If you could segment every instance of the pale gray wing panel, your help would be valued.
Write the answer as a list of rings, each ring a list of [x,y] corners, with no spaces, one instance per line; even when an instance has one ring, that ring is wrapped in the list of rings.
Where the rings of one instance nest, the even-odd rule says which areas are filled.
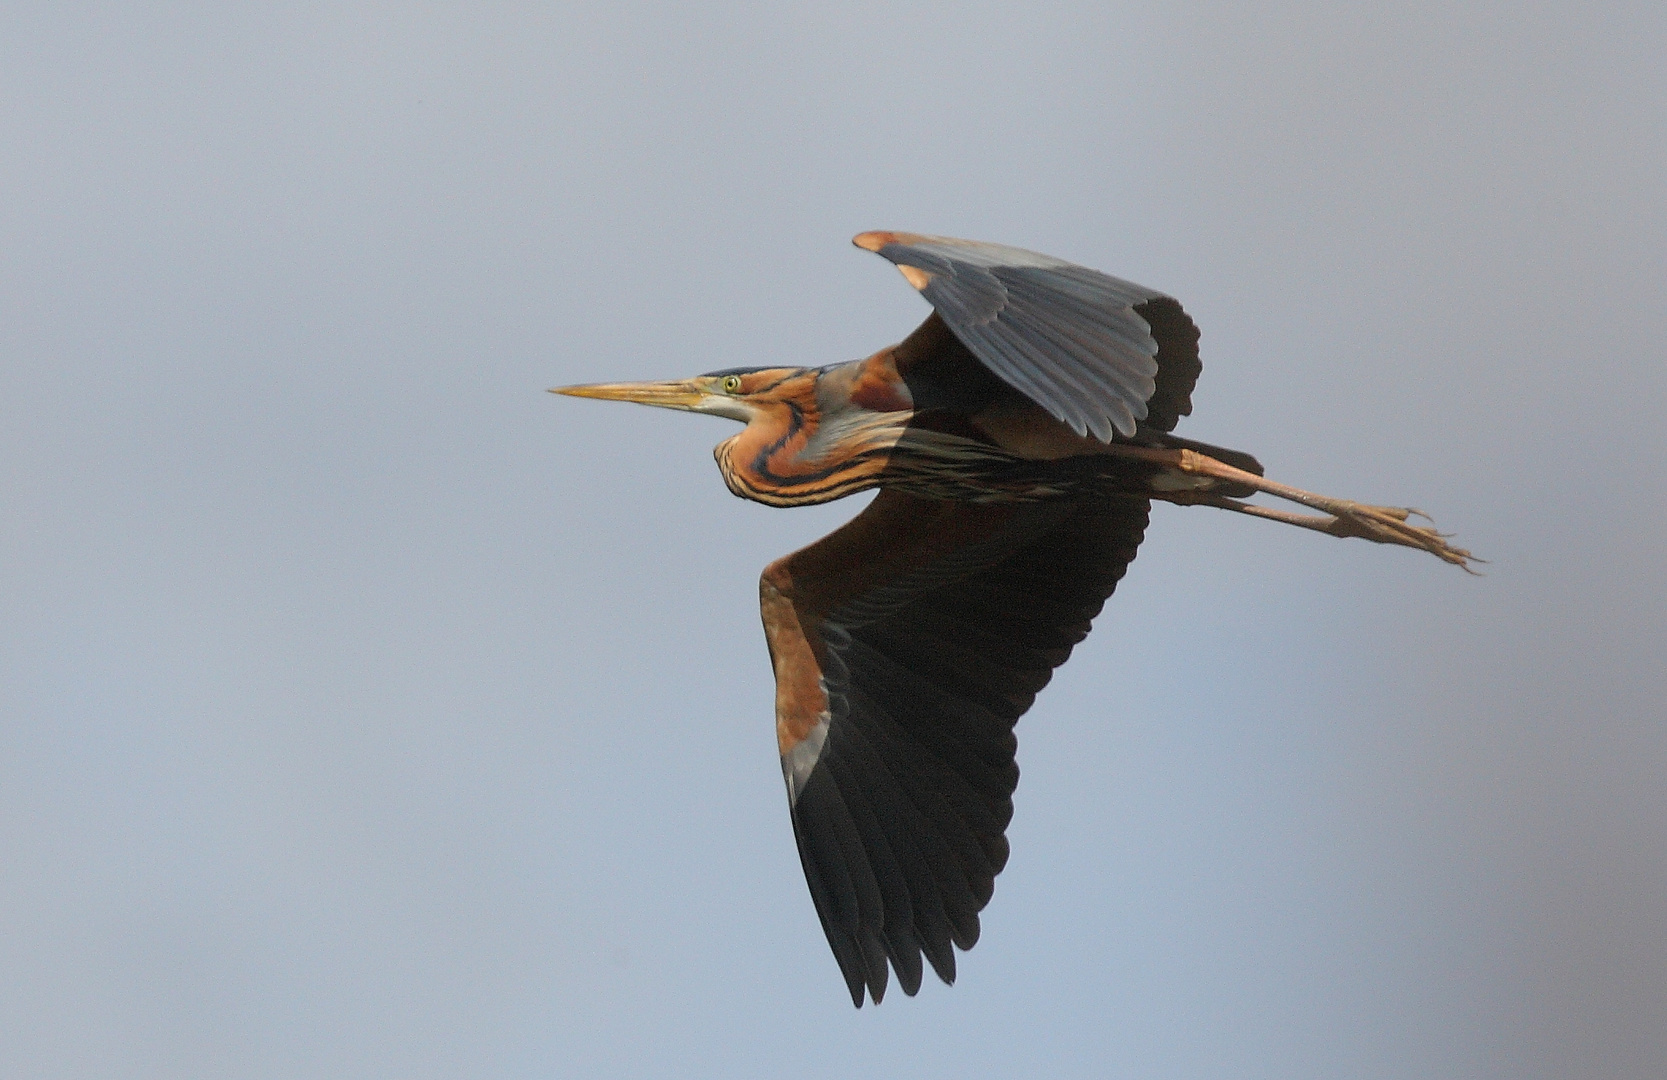
[[[959,340],[991,371],[1076,431],[1110,442],[1114,434],[1132,436],[1157,388],[1159,346],[1148,323],[1134,308],[1164,296],[1128,281],[1044,255],[1001,245],[904,233],[864,233],[854,242],[891,260],[932,305]]]

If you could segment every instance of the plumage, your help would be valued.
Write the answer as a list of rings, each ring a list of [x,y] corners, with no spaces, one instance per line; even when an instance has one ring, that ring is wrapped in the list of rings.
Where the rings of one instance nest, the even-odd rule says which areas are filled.
[[[793,803],[793,823],[808,880],[865,879],[863,859],[882,896],[866,905],[839,900],[812,886],[819,914],[855,1002],[884,996],[885,972],[855,960],[881,949],[900,974],[918,969],[921,949],[945,982],[953,980],[951,943],[967,948],[978,937],[978,917],[1008,856],[1004,835],[1018,778],[1013,725],[1081,639],[1135,553],[1147,522],[1146,500],[1071,500],[995,508],[927,501],[885,489],[863,513],[829,539],[838,549],[830,559],[815,545],[771,566],[765,580],[788,595],[806,597],[789,618],[766,621],[773,653],[787,636],[802,636],[823,656],[822,675],[828,728],[809,782]],[[898,550],[899,519],[910,519],[911,552],[827,612],[817,608],[827,580],[851,555],[848,539]],[[829,812],[837,796],[849,813]],[[919,979],[905,978],[904,989],[913,994]]]
[[[1222,508],[1325,532],[1417,548],[1465,568],[1470,556],[1430,529],[1407,523],[1411,511],[1324,497],[1267,480],[1253,456],[1172,435],[1200,373],[1197,327],[1175,299],[1120,279],[1023,249],[918,234],[861,233],[854,242],[893,261],[934,310],[905,340],[865,358],[821,368],[730,368],[681,382],[572,386],[559,392],[717,414],[747,424],[714,450],[721,474],[734,494],[778,506],[808,505],[879,487],[871,504],[839,530],[767,567],[760,580],[761,615],[776,681],[776,729],[795,836],[812,900],[854,1004],[882,1000],[893,972],[907,995],[919,990],[926,964],[947,984],[956,976],[955,950],[971,949],[1009,851],[1005,836],[1018,777],[1014,725],[1080,642],[1137,553],[1154,500]],[[1321,511],[1316,517],[1240,501],[1259,492]]]
[[[960,340],[992,372],[1080,435],[1090,434],[1102,441],[1135,435],[1137,422],[1145,420],[1156,386],[1158,344],[1149,321],[1134,309],[1164,297],[1158,293],[1109,275],[1014,247],[915,234],[881,232],[861,234],[854,242],[915,273],[906,275]]]

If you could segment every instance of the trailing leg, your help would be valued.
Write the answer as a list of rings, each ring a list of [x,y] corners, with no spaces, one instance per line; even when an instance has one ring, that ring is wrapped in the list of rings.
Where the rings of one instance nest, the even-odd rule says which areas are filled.
[[[1284,499],[1319,511],[1326,516],[1318,517],[1247,504],[1204,489],[1152,491],[1152,497],[1183,505],[1209,505],[1343,537],[1354,537],[1426,551],[1472,573],[1470,562],[1480,562],[1467,551],[1448,544],[1447,537],[1430,527],[1409,524],[1410,516],[1429,517],[1411,508],[1377,506],[1316,494],[1268,479],[1189,449],[1162,449],[1116,445],[1109,452],[1162,464],[1185,475],[1202,477]]]

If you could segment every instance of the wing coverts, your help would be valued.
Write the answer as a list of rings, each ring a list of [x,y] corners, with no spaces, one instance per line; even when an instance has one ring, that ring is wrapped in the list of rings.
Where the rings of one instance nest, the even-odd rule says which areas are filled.
[[[1075,431],[1110,443],[1114,436],[1133,437],[1139,425],[1158,431],[1170,431],[1180,415],[1190,414],[1190,390],[1199,372],[1196,327],[1173,298],[1133,283],[1052,257],[1003,245],[911,234],[878,232],[861,234],[854,242],[896,263],[959,339],[990,370]]]

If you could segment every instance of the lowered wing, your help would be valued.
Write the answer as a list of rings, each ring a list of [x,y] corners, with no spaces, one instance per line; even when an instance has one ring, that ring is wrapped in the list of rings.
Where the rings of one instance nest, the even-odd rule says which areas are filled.
[[[993,505],[938,502],[883,489],[863,513],[826,538],[769,566],[760,582],[763,617],[777,680],[777,727],[795,834],[812,899],[855,1004],[884,996],[890,964],[906,994],[916,993],[923,975],[922,955],[945,983],[955,979],[954,947],[969,950],[979,937],[979,918],[1009,853],[1004,834],[1018,777],[1013,726],[1079,641],[1133,558],[1148,520],[1146,500]]]

